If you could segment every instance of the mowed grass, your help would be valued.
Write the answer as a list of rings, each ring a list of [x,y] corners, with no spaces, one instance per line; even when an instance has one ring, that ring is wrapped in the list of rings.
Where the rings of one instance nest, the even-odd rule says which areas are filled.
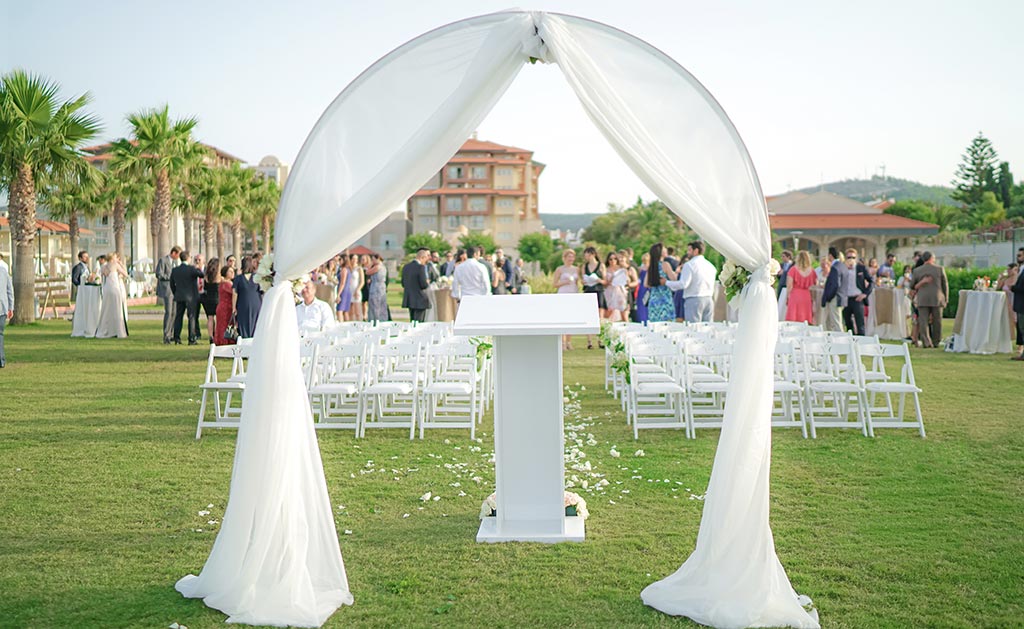
[[[193,439],[206,347],[162,346],[158,322],[132,322],[129,340],[71,340],[67,321],[7,328],[8,367],[0,372],[0,627],[165,627],[174,621],[193,628],[222,626],[225,616],[175,592],[175,580],[201,569],[214,541],[227,498],[236,433],[208,430],[200,442]],[[373,431],[358,441],[346,430],[318,434],[354,604],[333,614],[326,627],[645,627],[694,626],[645,607],[638,596],[643,587],[675,570],[691,552],[699,525],[703,495],[717,442],[717,431],[701,431],[694,442],[673,431],[647,431],[634,443],[617,403],[602,390],[603,354],[578,338],[565,358],[565,383],[579,392],[579,412],[572,404],[565,422],[599,443],[582,447],[595,472],[610,481],[604,491],[584,490],[591,512],[585,544],[475,544],[480,502],[493,490],[492,421],[487,417],[477,445],[462,431],[437,431],[410,442],[401,430]],[[1024,625],[1024,435],[1021,430],[1024,367],[1001,356],[988,357],[914,351],[915,369],[922,387],[928,439],[921,440],[914,431],[881,430],[873,441],[853,431],[823,430],[816,441],[804,440],[796,430],[774,430],[771,516],[777,551],[796,589],[813,597],[825,627],[1003,627]],[[418,498],[428,490],[442,499],[424,503]],[[609,456],[613,444],[623,457]]]

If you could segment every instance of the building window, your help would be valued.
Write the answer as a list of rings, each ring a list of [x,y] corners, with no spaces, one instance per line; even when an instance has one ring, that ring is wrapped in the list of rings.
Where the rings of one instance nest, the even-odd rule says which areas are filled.
[[[419,222],[424,226],[434,227],[436,224],[436,216],[424,216],[419,218]]]
[[[109,216],[105,215],[101,217],[101,224],[106,227],[109,223]]]
[[[463,209],[462,196],[450,196],[446,198],[446,209],[450,211],[460,211]]]
[[[457,229],[460,224],[460,220],[458,216],[447,216],[447,228],[453,230]]]
[[[516,205],[513,199],[504,198],[497,201],[497,206],[501,208],[512,208]]]
[[[487,198],[483,196],[469,196],[469,208],[471,211],[482,212],[487,212]]]
[[[483,229],[484,225],[484,217],[480,216],[470,216],[469,219],[469,228],[474,230],[478,230]]]
[[[507,167],[497,168],[496,173],[499,176],[512,176],[512,169]]]
[[[498,232],[498,240],[501,242],[510,242],[513,237],[511,232]]]
[[[483,166],[475,166],[471,168],[471,175],[473,179],[487,179],[487,167]]]
[[[460,179],[464,177],[464,170],[462,166],[448,166],[448,178],[453,179]]]
[[[514,222],[514,217],[510,216],[502,216],[498,217],[498,222],[502,224],[509,224]]]
[[[415,199],[415,205],[416,209],[423,210],[437,210],[437,197],[420,197]]]

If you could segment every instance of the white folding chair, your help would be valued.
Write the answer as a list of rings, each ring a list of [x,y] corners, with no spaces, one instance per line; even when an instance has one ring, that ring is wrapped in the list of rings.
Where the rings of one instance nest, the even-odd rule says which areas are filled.
[[[725,398],[728,387],[729,361],[731,356],[731,348],[720,343],[691,340],[685,344],[682,365],[686,390],[685,407],[688,423],[695,438],[697,428],[721,428],[724,417]]]
[[[203,427],[222,428],[228,427],[237,428],[241,417],[241,398],[245,388],[244,377],[236,380],[236,371],[242,363],[239,357],[241,348],[236,345],[227,345],[223,346],[211,345],[204,380],[200,387],[202,394],[195,439],[200,439]],[[207,421],[205,417],[208,401],[211,394],[214,402],[214,421]],[[232,406],[233,398],[238,400],[238,406]],[[221,394],[225,394],[225,401],[221,403]]]
[[[926,436],[918,394],[923,391],[916,385],[908,346],[904,343],[886,344],[862,347],[861,352],[864,357],[887,357],[902,360],[900,381],[883,380],[865,382],[865,390],[873,395],[881,395],[885,397],[888,414],[877,418],[874,413],[880,409],[869,404],[866,409],[866,414],[868,434],[874,438],[874,428],[918,428],[921,438]],[[906,395],[912,395],[916,421],[908,421],[904,419]],[[898,413],[893,412],[891,395],[899,395]]]
[[[860,428],[864,436],[868,435],[866,417],[867,398],[863,380],[863,369],[856,344],[852,342],[831,342],[827,343],[805,343],[803,347],[805,374],[814,373],[813,365],[828,365],[834,379],[812,379],[805,381],[807,399],[805,404],[811,437],[816,438],[817,428],[825,427],[846,428]],[[855,420],[850,420],[850,412],[855,412]]]
[[[629,381],[624,395],[628,408],[628,419],[633,425],[634,440],[638,438],[639,429],[657,428],[684,429],[686,436],[691,437],[691,430],[685,415],[683,398],[685,391],[679,382],[677,362],[678,353],[671,344],[637,347],[630,358]],[[658,370],[650,369],[654,365]]]
[[[482,379],[477,368],[476,349],[473,345],[461,343],[446,343],[438,346],[431,355],[435,368],[429,371],[427,382],[422,395],[424,408],[420,418],[420,436],[423,440],[425,430],[432,428],[470,428],[470,440],[475,439],[475,430],[481,408],[478,404],[478,380]]]
[[[367,383],[358,394],[363,398],[359,434],[364,437],[366,428],[381,428],[408,427],[410,439],[414,438],[422,383],[420,379],[420,367],[423,353],[422,346],[416,342],[394,341],[374,349],[373,366],[365,371]]]
[[[358,393],[365,380],[372,348],[364,343],[354,342],[344,345],[338,345],[322,348],[318,345],[314,347],[313,357],[307,370],[307,387],[317,429],[353,429],[359,437],[364,400]]]
[[[808,436],[805,418],[804,401],[804,391],[795,365],[797,361],[797,355],[793,343],[778,340],[775,351],[775,369],[773,389],[773,410],[771,423],[772,427],[800,427],[804,438]]]

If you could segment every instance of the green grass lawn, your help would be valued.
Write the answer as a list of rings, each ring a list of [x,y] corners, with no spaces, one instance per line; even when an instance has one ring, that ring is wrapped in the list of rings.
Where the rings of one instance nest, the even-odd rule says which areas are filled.
[[[172,586],[179,577],[200,570],[211,549],[226,502],[235,443],[234,431],[207,431],[198,443],[193,438],[206,347],[162,346],[158,321],[134,322],[127,340],[70,339],[70,323],[55,321],[7,329],[8,366],[0,374],[0,627],[165,627],[174,621],[195,628],[223,626],[224,615],[179,595]],[[591,510],[586,543],[478,545],[474,540],[480,503],[493,489],[491,420],[487,417],[477,445],[462,431],[436,431],[410,443],[401,430],[369,432],[365,440],[337,430],[318,435],[355,606],[334,613],[327,627],[559,627],[690,627],[692,623],[660,614],[640,603],[640,589],[675,570],[693,549],[704,495],[718,431],[701,431],[694,442],[673,431],[646,431],[635,444],[616,402],[602,390],[603,354],[578,348],[565,357],[565,383],[579,392],[579,405],[570,405],[565,423],[599,444],[582,448],[594,471],[610,482],[603,490],[583,491]],[[816,441],[802,439],[797,429],[774,430],[771,520],[777,549],[796,590],[813,597],[825,627],[1006,627],[1024,624],[1024,408],[1024,366],[1001,356],[984,357],[917,350],[914,355],[929,438],[912,431],[881,430],[873,441],[856,432],[824,429]],[[424,504],[418,498],[428,490],[442,499]],[[608,455],[614,445],[623,457]]]

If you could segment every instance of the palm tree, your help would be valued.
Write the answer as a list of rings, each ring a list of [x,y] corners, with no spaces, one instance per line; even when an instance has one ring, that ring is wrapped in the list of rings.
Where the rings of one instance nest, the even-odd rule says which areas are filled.
[[[241,258],[243,249],[243,235],[242,228],[249,215],[253,196],[259,185],[259,182],[252,171],[244,169],[233,163],[231,167],[225,171],[229,179],[235,183],[235,194],[225,209],[230,211],[233,246],[233,253],[237,260]]]
[[[0,78],[0,186],[9,192],[9,218],[14,244],[13,276],[16,304],[12,323],[34,322],[34,241],[36,234],[36,199],[39,183],[36,178],[48,173],[56,177],[83,159],[78,149],[101,130],[98,119],[81,111],[92,99],[87,93],[62,103],[58,100],[59,84],[17,69]]]
[[[197,208],[195,194],[195,174],[203,168],[210,151],[207,147],[196,141],[190,141],[185,148],[179,186],[175,187],[172,197],[174,204],[182,213],[184,236],[184,246],[187,251],[197,252],[193,245],[195,226],[195,213]]]
[[[252,213],[254,221],[259,223],[262,235],[261,249],[268,254],[271,250],[271,225],[275,218],[277,207],[279,203],[281,191],[275,180],[271,179],[263,179],[252,197]],[[254,248],[256,247],[255,230],[254,231]]]
[[[111,151],[112,155],[105,187],[111,209],[112,225],[115,243],[115,249],[120,255],[124,256],[124,236],[126,229],[126,221],[138,215],[147,208],[151,208],[155,190],[145,175],[145,165],[140,158],[137,146],[125,138],[113,141]]]
[[[173,182],[189,166],[191,153],[192,131],[198,123],[197,118],[188,118],[171,121],[169,117],[169,109],[166,104],[162,109],[154,109],[137,112],[128,116],[128,121],[131,126],[136,150],[135,156],[144,167],[154,186],[154,195],[151,213],[151,230],[157,255],[162,255],[170,248],[169,229]]]
[[[67,221],[69,228],[70,248],[72,261],[77,253],[80,234],[79,216],[96,216],[102,208],[102,197],[104,178],[103,173],[82,160],[79,165],[48,183],[40,193],[40,199],[47,207],[53,218]]]

